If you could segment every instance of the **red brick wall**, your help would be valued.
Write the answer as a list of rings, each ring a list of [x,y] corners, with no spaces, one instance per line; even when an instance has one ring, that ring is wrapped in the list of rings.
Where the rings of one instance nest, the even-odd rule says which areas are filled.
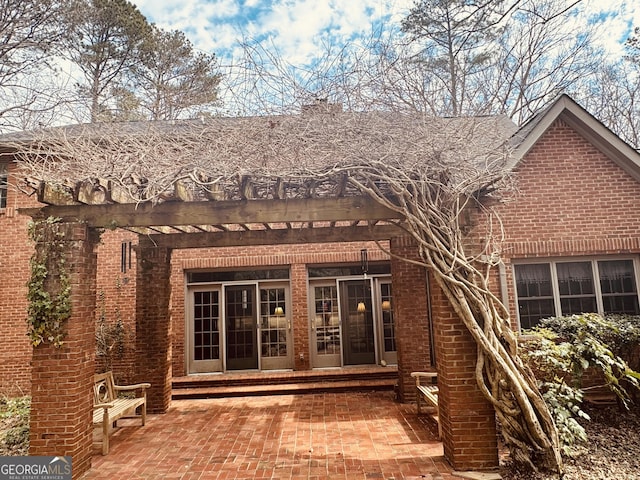
[[[33,252],[33,246],[28,237],[27,229],[30,217],[18,213],[18,208],[43,206],[32,196],[28,196],[12,187],[8,189],[7,209],[0,209],[0,269],[4,274],[0,294],[0,331],[6,348],[0,349],[0,393],[11,396],[29,394],[31,386],[31,370],[30,365],[32,350],[26,334],[26,286],[29,276],[29,261]],[[107,323],[113,323],[119,317],[123,319],[130,334],[130,342],[135,340],[135,249],[133,253],[132,269],[122,274],[120,266],[121,242],[137,242],[137,235],[121,230],[103,232],[98,249],[98,291],[103,293],[98,304],[97,317],[104,313]],[[131,342],[124,358],[116,358],[113,365],[114,373],[118,381],[128,381],[132,378],[135,367],[134,346]],[[10,184],[16,185],[13,164],[9,164]],[[97,361],[96,370],[103,370],[103,362]]]
[[[444,454],[455,470],[485,470],[498,466],[498,456],[495,412],[492,404],[487,401],[479,388],[475,379],[475,370],[477,357],[475,341],[462,321],[454,311],[445,294],[430,275],[430,285],[434,332],[434,341],[437,363],[439,394],[440,421],[442,426]]]
[[[412,259],[418,259],[417,247],[411,239],[406,237],[398,237],[391,240],[391,251],[394,255],[391,261],[392,273],[394,318],[396,318],[396,338],[398,359],[399,389],[400,398],[404,401],[411,401],[415,399],[415,380],[411,376],[411,372],[418,371],[428,371],[436,368],[431,363],[431,353],[428,302],[427,295],[427,277],[425,268],[415,264],[400,260],[395,256]]]
[[[96,319],[103,317],[107,326],[111,327],[120,319],[124,325],[125,348],[123,353],[113,349],[109,363],[106,358],[98,357],[96,367],[98,372],[105,371],[110,363],[116,383],[124,384],[133,382],[136,370],[135,361],[135,335],[136,331],[135,318],[136,290],[136,259],[137,235],[123,230],[105,231],[101,236],[98,253],[97,294],[98,292]],[[132,243],[131,254],[132,259],[126,258],[125,271],[121,268],[121,246],[124,241],[128,258],[129,252],[128,243]]]
[[[506,266],[506,275],[512,318],[516,319],[515,299],[511,261],[518,258],[621,254],[638,254],[640,250],[640,184],[622,169],[561,120],[557,120],[529,152],[515,170],[517,190],[509,201],[496,207],[506,235],[501,247]]]
[[[0,271],[2,275],[0,282],[0,334],[4,344],[0,351],[0,394],[13,395],[21,395],[30,393],[31,371],[30,364],[32,349],[27,335],[26,320],[27,305],[26,296],[27,290],[26,285],[29,278],[29,262],[33,249],[27,234],[27,226],[30,218],[17,212],[17,208],[37,205],[34,199],[18,192],[10,186],[8,190],[7,208],[0,210]],[[16,184],[13,175],[13,164],[9,164],[9,184]]]
[[[171,286],[170,281],[171,259],[171,250],[146,246],[139,248],[137,258],[138,262],[136,283],[138,292],[136,299],[136,326],[137,330],[136,343],[136,382],[147,382],[152,384],[148,392],[148,411],[152,413],[164,413],[170,404],[172,375],[170,333],[171,329],[170,310]]]

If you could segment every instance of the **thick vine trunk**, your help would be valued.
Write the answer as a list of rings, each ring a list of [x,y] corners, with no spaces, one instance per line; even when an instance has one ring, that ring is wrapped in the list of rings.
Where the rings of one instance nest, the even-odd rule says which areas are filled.
[[[473,196],[458,185],[449,184],[445,179],[433,180],[410,178],[394,168],[377,165],[370,171],[359,171],[352,179],[353,183],[384,205],[402,212],[406,219],[405,230],[417,241],[422,262],[430,270],[456,312],[462,320],[477,344],[476,380],[485,397],[493,404],[504,437],[511,450],[514,460],[528,464],[536,470],[539,465],[561,473],[563,469],[558,433],[550,412],[538,389],[536,380],[518,356],[516,336],[511,327],[508,310],[489,289],[489,273],[500,257],[486,248],[473,257],[465,252],[465,238],[459,220]],[[379,191],[380,178],[392,186],[392,193]]]

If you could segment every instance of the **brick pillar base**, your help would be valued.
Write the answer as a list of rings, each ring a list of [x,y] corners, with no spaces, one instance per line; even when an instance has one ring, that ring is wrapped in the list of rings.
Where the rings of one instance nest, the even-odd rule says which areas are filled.
[[[440,421],[442,425],[444,453],[446,458],[456,470],[489,470],[498,466],[498,451],[495,412],[493,406],[485,398],[479,388],[475,379],[475,368],[477,356],[477,346],[471,335],[460,318],[456,314],[442,291],[435,282],[431,281],[431,301],[434,327],[435,347],[437,362],[439,393]]]
[[[427,281],[425,268],[402,260],[394,256],[411,259],[418,259],[417,245],[409,237],[399,237],[391,240],[390,248],[392,253],[391,264],[393,291],[392,291],[396,341],[398,358],[399,392],[401,401],[406,402],[415,400],[415,380],[409,375],[414,371],[432,370],[430,355],[431,355],[430,332],[428,316]]]
[[[151,383],[151,387],[147,392],[147,410],[151,413],[164,413],[169,408],[171,397],[171,379],[172,381],[170,335],[171,249],[153,247],[141,236],[137,253],[136,330],[136,381]]]
[[[41,227],[64,235],[66,266],[70,276],[72,309],[71,318],[66,322],[64,344],[58,348],[45,343],[33,349],[32,366],[32,398],[30,420],[30,440],[29,455],[34,456],[72,456],[73,478],[78,478],[91,467],[92,443],[93,378],[95,366],[95,321],[97,260],[95,250],[97,239],[86,226],[79,224],[54,224]],[[57,286],[52,284],[51,291],[57,291]],[[37,250],[43,245],[36,245]]]

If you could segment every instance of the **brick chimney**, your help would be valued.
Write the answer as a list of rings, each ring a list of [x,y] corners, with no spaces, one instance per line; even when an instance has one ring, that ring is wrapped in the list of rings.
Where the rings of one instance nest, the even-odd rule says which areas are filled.
[[[323,113],[334,114],[343,112],[343,107],[342,103],[329,103],[327,98],[316,98],[314,103],[301,106],[301,113],[304,114]]]

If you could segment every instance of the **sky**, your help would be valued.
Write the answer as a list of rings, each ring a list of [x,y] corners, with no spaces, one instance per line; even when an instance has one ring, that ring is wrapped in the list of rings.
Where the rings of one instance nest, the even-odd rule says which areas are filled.
[[[243,38],[265,42],[294,64],[308,64],[326,43],[339,45],[367,34],[374,27],[397,25],[407,14],[414,0],[194,0],[132,0],[148,20],[165,29],[183,31],[198,50],[217,54],[221,63],[230,62],[240,54],[239,47]],[[578,22],[601,22],[603,29],[598,41],[613,54],[619,54],[623,44],[634,26],[640,26],[640,2],[636,0],[582,0],[583,17],[571,19]],[[566,0],[569,5],[574,0]]]

